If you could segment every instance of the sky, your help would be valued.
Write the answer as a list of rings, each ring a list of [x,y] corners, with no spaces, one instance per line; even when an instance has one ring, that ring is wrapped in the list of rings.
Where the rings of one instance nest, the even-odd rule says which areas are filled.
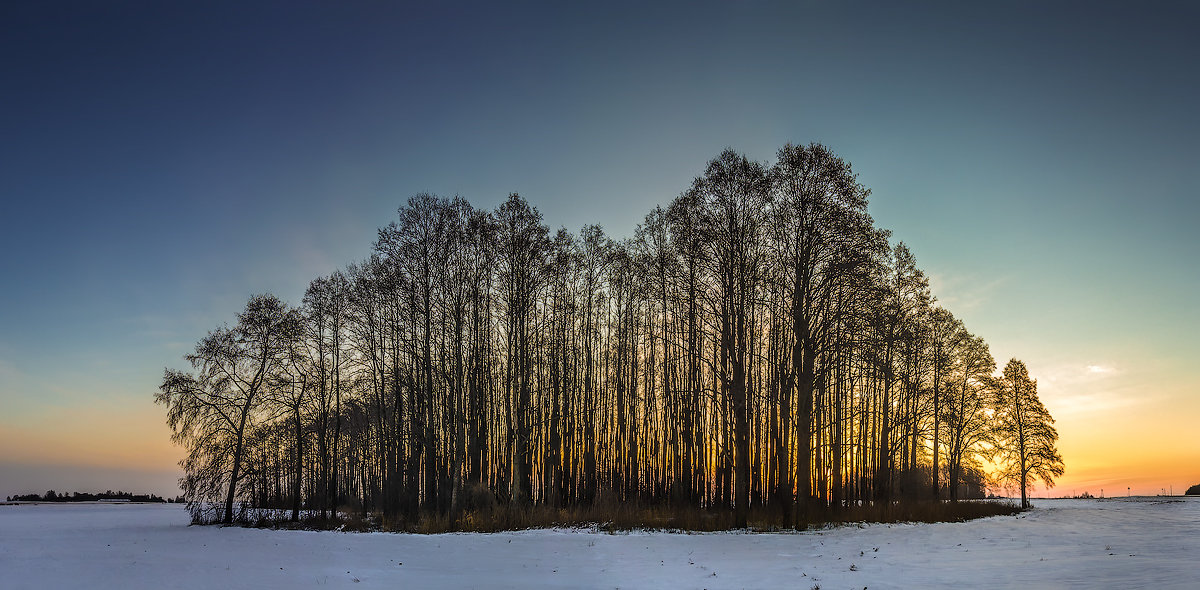
[[[1067,470],[1053,493],[1154,494],[1200,483],[1200,379],[1195,374],[1200,208],[1195,179],[1200,155],[1200,8],[1189,2],[1095,3],[689,2],[685,3],[19,2],[0,7],[0,495],[61,490],[131,489],[174,495],[180,457],[153,397],[165,367],[187,368],[182,358],[208,330],[233,321],[250,294],[270,292],[297,303],[310,280],[361,259],[402,202],[420,192],[463,197],[488,209],[516,191],[539,209],[552,229],[600,222],[612,236],[628,236],[651,208],[675,198],[727,146],[768,163],[782,144],[820,142],[851,163],[871,195],[870,213],[913,251],[940,301],[988,342],[997,361],[1025,360],[1056,423]]]

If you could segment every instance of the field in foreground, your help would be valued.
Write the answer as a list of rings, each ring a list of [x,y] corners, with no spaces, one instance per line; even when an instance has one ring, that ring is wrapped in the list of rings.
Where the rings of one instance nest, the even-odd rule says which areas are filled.
[[[872,525],[790,534],[739,534],[609,533],[561,529],[488,534],[417,535],[294,531],[188,526],[188,514],[177,505],[0,505],[0,588],[359,588],[436,587],[472,588],[584,587],[599,588],[674,587],[697,588],[972,588],[1200,588],[1200,571],[1193,560],[1200,554],[1200,499],[1137,498],[1100,500],[1036,500],[1036,509],[1016,517],[997,517],[963,523]]]

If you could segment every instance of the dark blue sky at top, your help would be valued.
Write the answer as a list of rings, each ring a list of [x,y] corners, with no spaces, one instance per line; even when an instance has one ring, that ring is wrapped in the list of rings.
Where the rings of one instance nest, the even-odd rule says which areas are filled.
[[[540,209],[551,228],[599,222],[613,235],[627,236],[651,207],[671,200],[726,146],[767,162],[784,142],[822,142],[850,161],[873,193],[871,210],[878,223],[912,246],[922,267],[950,292],[938,294],[989,341],[1013,342],[1035,325],[1101,340],[1107,335],[1181,342],[1195,322],[1198,205],[1194,174],[1200,158],[1196,4],[992,3],[598,3],[202,2],[9,2],[0,9],[0,236],[0,385],[10,410],[101,397],[148,401],[164,365],[172,365],[205,331],[232,319],[251,293],[270,291],[297,303],[308,281],[367,256],[375,233],[413,193],[459,195],[490,209],[515,190]]]

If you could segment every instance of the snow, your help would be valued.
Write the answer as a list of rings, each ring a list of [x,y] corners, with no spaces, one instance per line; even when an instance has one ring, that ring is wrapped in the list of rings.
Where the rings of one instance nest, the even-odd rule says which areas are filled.
[[[689,534],[650,532],[616,533],[562,529],[490,534],[424,535],[290,531],[188,526],[188,514],[179,505],[0,505],[0,588],[396,588],[400,587],[501,588],[646,588],[872,588],[984,587],[993,588],[1200,588],[1200,499],[1137,498],[1098,500],[1035,500],[1036,510],[1020,515],[960,523],[855,526],[794,534]]]

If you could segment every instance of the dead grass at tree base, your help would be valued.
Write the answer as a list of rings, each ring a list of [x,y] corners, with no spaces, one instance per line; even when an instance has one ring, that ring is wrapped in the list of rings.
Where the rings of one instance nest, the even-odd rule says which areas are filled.
[[[735,530],[733,511],[692,508],[642,507],[631,505],[564,508],[500,506],[486,511],[465,512],[457,518],[446,515],[425,515],[413,522],[386,522],[379,530],[428,534],[459,532],[479,532],[483,533],[546,528],[581,528],[612,532],[638,530],[653,530],[683,532],[710,532]],[[1020,507],[1011,503],[999,502],[962,501],[958,502],[920,502],[862,506],[839,510],[813,511],[797,522],[786,523],[779,513],[763,510],[751,510],[747,530],[755,532],[781,532],[865,523],[938,522],[958,522],[994,516],[1011,515],[1021,512]]]
[[[554,508],[545,506],[525,507],[500,504],[462,513],[458,516],[425,514],[413,519],[382,519],[377,515],[350,509],[339,511],[340,517],[319,518],[314,516],[296,521],[259,518],[244,525],[263,528],[321,530],[336,530],[348,532],[378,531],[429,534],[460,532],[486,533],[544,528],[580,528],[611,532],[641,530],[684,532],[708,532],[742,530],[753,532],[787,532],[858,524],[918,522],[924,523],[957,522],[1023,512],[1019,505],[1009,502],[981,501],[937,502],[926,501],[857,506],[839,509],[818,509],[786,518],[781,512],[759,508],[750,510],[746,529],[736,529],[732,510],[608,503],[585,507]]]

